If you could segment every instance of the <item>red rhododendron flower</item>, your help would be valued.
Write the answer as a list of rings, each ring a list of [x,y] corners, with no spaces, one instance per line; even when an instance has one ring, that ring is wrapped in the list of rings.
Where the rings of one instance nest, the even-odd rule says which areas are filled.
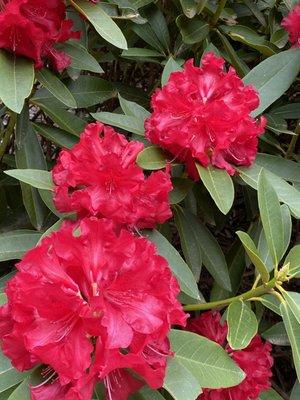
[[[282,26],[286,29],[289,34],[289,41],[292,43],[293,47],[297,47],[300,48],[300,2],[282,21]]]
[[[155,246],[145,238],[135,236],[125,229],[117,228],[111,220],[93,218],[84,218],[79,223],[65,222],[60,230],[47,237],[36,247],[28,252],[17,266],[18,272],[6,286],[8,303],[0,308],[0,337],[4,354],[12,360],[12,364],[21,371],[29,369],[39,364],[46,365],[45,382],[31,389],[33,400],[76,400],[90,400],[94,383],[100,380],[104,381],[109,400],[126,400],[124,393],[130,394],[146,382],[153,388],[161,387],[164,378],[167,358],[170,354],[169,344],[166,338],[172,324],[184,325],[186,317],[176,297],[179,292],[179,286],[172,274],[166,260],[157,254]],[[123,393],[119,390],[121,382],[126,382]],[[139,375],[141,379],[132,376],[128,369]]]
[[[263,133],[266,122],[264,117],[257,121],[250,116],[251,112],[259,106],[259,96],[252,86],[245,86],[231,66],[227,73],[224,69],[224,60],[208,52],[203,58],[201,68],[195,67],[192,60],[187,61],[182,71],[172,73],[168,82],[163,88],[156,91],[151,102],[153,112],[145,124],[147,138],[153,143],[157,144],[167,150],[178,159],[186,163],[189,174],[195,180],[199,178],[194,162],[198,162],[205,166],[212,165],[226,170],[233,175],[235,171],[234,165],[251,165],[257,153],[258,136]]]
[[[104,125],[100,123],[89,124],[81,135],[80,142],[70,150],[62,150],[57,163],[52,172],[53,179],[56,184],[54,202],[58,210],[62,212],[77,211],[80,217],[90,215],[109,218],[121,224],[141,228],[152,228],[158,223],[162,223],[172,216],[168,196],[172,188],[169,173],[161,171],[153,172],[149,177],[145,177],[142,169],[135,164],[138,153],[143,149],[143,143],[135,141],[128,142],[124,136],[115,132],[113,128]]]
[[[1,8],[0,17],[1,30],[0,33],[0,47],[7,50],[34,60],[36,68],[40,68],[44,65],[44,61],[50,62],[56,70],[61,70],[69,66],[71,62],[71,58],[62,51],[57,50],[54,46],[58,43],[64,42],[72,38],[75,39],[80,37],[79,32],[71,32],[73,22],[70,20],[66,20],[66,9],[63,0],[47,0],[46,2],[42,0],[11,0],[9,1],[0,3]]]
[[[206,337],[216,342],[225,348],[232,358],[246,374],[246,378],[238,385],[230,388],[220,389],[204,389],[203,393],[199,396],[199,400],[257,400],[261,392],[268,390],[270,387],[270,378],[272,375],[271,369],[273,364],[273,359],[271,355],[271,344],[263,342],[258,334],[253,338],[248,347],[242,350],[235,351],[230,348],[229,344],[226,344],[227,328],[227,323],[221,324],[221,314],[218,312],[204,312],[201,316],[189,320],[186,329],[193,332]]]

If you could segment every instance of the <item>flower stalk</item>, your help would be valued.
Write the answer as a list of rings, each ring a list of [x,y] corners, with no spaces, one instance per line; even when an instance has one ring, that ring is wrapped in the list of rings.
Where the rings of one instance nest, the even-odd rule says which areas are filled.
[[[215,27],[214,26],[216,25],[227,2],[227,0],[220,0],[219,4],[218,5],[217,9],[211,20],[211,26]]]

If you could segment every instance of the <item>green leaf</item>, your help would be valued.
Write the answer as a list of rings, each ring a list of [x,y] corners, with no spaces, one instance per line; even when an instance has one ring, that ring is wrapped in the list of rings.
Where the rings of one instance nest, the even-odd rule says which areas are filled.
[[[1,74],[0,97],[3,102],[8,108],[17,113],[21,112],[26,98],[30,95],[33,86],[34,78],[34,73],[33,62],[25,58],[14,55],[3,50],[0,50],[0,68]]]
[[[284,265],[290,263],[289,270],[289,275],[298,278],[300,278],[300,245],[297,245],[293,247],[288,254],[284,262]]]
[[[15,259],[20,259],[24,253],[35,246],[40,238],[41,234],[35,231],[27,230],[17,230],[4,233],[0,235],[0,261],[3,261]]]
[[[167,23],[166,18],[163,12],[157,7],[151,7],[145,9],[145,15],[148,20],[148,23],[165,50],[169,52],[170,42],[170,36]]]
[[[283,400],[283,398],[273,389],[269,389],[268,391],[261,393],[258,399],[259,400]]]
[[[184,399],[187,400],[193,400],[197,399],[200,393],[202,393],[201,384],[182,363],[178,360],[174,358],[169,358],[167,366],[167,372],[164,381],[163,387],[171,394],[173,399],[178,400]]]
[[[274,174],[288,181],[296,182],[300,182],[300,164],[290,160],[285,159],[277,155],[277,156],[266,154],[261,154],[257,154],[255,163],[260,166]]]
[[[118,97],[121,108],[125,115],[132,116],[136,118],[140,118],[144,121],[146,118],[150,116],[150,114],[145,108],[134,102],[127,100],[124,98],[119,94],[118,93]]]
[[[199,280],[201,271],[202,263],[202,249],[200,244],[201,240],[201,235],[199,235],[198,225],[193,223],[195,222],[190,219],[186,212],[179,207],[176,207],[174,210],[175,223],[179,233],[182,250],[185,257],[187,263],[191,269],[197,282]]]
[[[10,394],[15,390],[17,385],[16,385],[12,387],[2,392],[1,392],[0,396],[0,400],[7,400]]]
[[[137,164],[142,168],[146,170],[156,170],[160,169],[165,168],[168,157],[166,154],[160,147],[156,146],[149,146],[140,152],[137,158]]]
[[[144,121],[139,118],[134,117],[121,114],[106,112],[99,112],[97,113],[92,113],[93,118],[106,124],[112,125],[130,132],[143,136],[144,134]]]
[[[31,168],[38,169],[46,169],[47,167],[43,151],[40,144],[39,140],[30,123],[28,106],[25,105],[20,115],[18,114],[15,135],[15,158],[17,169],[24,169]],[[25,208],[32,224],[36,229],[40,230],[46,217],[47,210],[42,201],[36,189],[32,188],[31,186],[21,182],[22,197]]]
[[[77,106],[76,102],[73,96],[69,90],[60,79],[49,70],[47,68],[43,68],[43,69],[36,71],[36,77],[42,85],[60,101],[66,105],[71,108],[76,108]]]
[[[161,81],[162,86],[163,86],[167,83],[172,72],[174,72],[182,70],[181,66],[170,56],[165,66],[162,74]]]
[[[122,53],[122,57],[127,58],[139,58],[137,59],[144,58],[150,58],[155,57],[153,58],[160,57],[164,57],[164,54],[152,49],[142,48],[130,48],[126,50],[123,50]]]
[[[52,180],[51,173],[47,171],[34,169],[13,169],[9,170],[3,172],[10,176],[28,184],[36,188],[41,189],[52,190],[53,188],[53,184]]]
[[[292,103],[278,107],[275,108],[270,111],[271,115],[280,117],[284,119],[298,119],[300,114],[300,102],[296,103]]]
[[[300,396],[300,384],[298,380],[296,381],[291,394],[290,399],[291,400],[299,400]]]
[[[189,296],[195,299],[200,299],[198,288],[195,280],[191,271],[180,255],[174,247],[170,243],[165,237],[156,230],[146,230],[142,232],[147,238],[155,244],[157,249],[158,253],[162,256],[167,260],[169,264],[171,269],[178,280],[182,291]]]
[[[268,179],[277,194],[280,201],[288,205],[293,215],[300,219],[300,192],[291,185],[286,182],[278,176],[268,171],[265,171]],[[258,176],[262,169],[262,167],[254,163],[251,168],[237,167],[237,168],[243,181],[245,182],[255,189],[257,189]]]
[[[256,316],[249,306],[242,301],[233,301],[229,306],[227,312],[227,318],[228,328],[227,339],[230,346],[233,350],[245,349],[249,344],[258,331],[258,324]]]
[[[185,15],[181,15],[176,19],[176,23],[181,33],[183,42],[187,44],[191,44],[200,43],[206,38],[209,32],[209,24],[205,21],[199,16],[196,16],[192,19],[187,18]]]
[[[199,163],[196,163],[196,166],[201,179],[213,199],[220,210],[223,214],[227,214],[231,208],[233,203],[234,197],[234,188],[232,180],[227,171],[210,166],[206,167],[202,167]]]
[[[242,43],[248,45],[248,46],[257,50],[263,54],[267,56],[271,56],[277,53],[278,51],[277,47],[271,43],[266,40],[264,36],[260,36],[257,32],[246,26],[241,25],[237,25],[229,26],[223,25],[220,27],[222,31],[226,33],[234,40]]]
[[[300,293],[289,291],[284,291],[283,294],[283,296],[287,303],[294,316],[297,320],[300,326]]]
[[[94,27],[97,32],[107,41],[117,47],[123,49],[127,49],[127,42],[122,32],[118,26],[103,10],[100,4],[96,4],[89,2],[85,0],[77,0],[72,2],[73,6],[83,15],[87,18]]]
[[[296,49],[290,49],[269,57],[253,68],[246,76],[243,80],[245,84],[252,84],[259,91],[260,99],[260,104],[259,106],[252,115],[254,117],[260,114],[273,103],[288,89],[295,79],[300,69],[300,52]]]
[[[278,299],[274,296],[270,294],[266,294],[266,295],[261,296],[261,301],[263,305],[278,315],[281,315],[280,308],[280,303]]]
[[[41,123],[32,123],[32,127],[33,127],[36,133],[42,136],[46,139],[54,143],[60,147],[67,148],[72,148],[78,141],[78,137],[75,136],[65,131],[58,128]]]
[[[171,205],[177,204],[184,200],[185,198],[188,194],[189,190],[193,187],[194,183],[190,179],[178,177],[174,177],[176,178],[172,178],[173,189],[169,194],[169,201]]]
[[[266,340],[270,342],[271,344],[281,346],[290,346],[290,344],[285,327],[283,322],[279,322],[268,329],[262,333],[262,337]]]
[[[263,282],[267,283],[269,280],[269,273],[261,258],[255,245],[253,241],[250,236],[246,233],[242,231],[241,231],[236,232],[236,233],[241,241],[251,261],[257,269],[258,273],[260,274],[263,281]]]
[[[281,303],[280,309],[283,319],[284,324],[290,341],[292,350],[294,363],[297,374],[298,380],[300,379],[300,325],[287,303],[283,302],[285,303]]]
[[[227,38],[221,32],[217,31],[217,32],[228,55],[230,59],[231,64],[233,65],[237,72],[240,77],[244,77],[250,70],[246,63],[245,63],[240,59],[235,50]]]
[[[183,11],[186,17],[191,18],[193,18],[197,13],[201,13],[200,12],[205,5],[206,1],[200,0],[180,0],[180,1],[182,8]],[[200,8],[201,6],[201,10]]]
[[[263,171],[261,171],[258,180],[258,201],[260,214],[267,243],[275,266],[278,266],[280,260],[283,254],[283,249],[285,245],[284,240],[284,229],[280,205],[277,194],[276,193]]]
[[[58,230],[60,230],[59,229],[64,221],[63,219],[60,219],[57,221],[44,232],[41,236],[39,240],[39,242],[45,237]]]
[[[139,392],[135,394],[130,397],[130,400],[165,400],[165,399],[157,390],[153,390],[146,386],[144,386]]]
[[[22,373],[19,372],[12,367],[11,362],[8,358],[6,358],[1,352],[0,354],[0,393],[1,393],[10,388],[14,386],[18,383],[22,381],[27,377],[30,372]]]
[[[224,255],[216,239],[210,232],[201,222],[197,217],[188,211],[182,210],[184,214],[185,219],[190,222],[193,226],[194,231],[197,236],[198,243],[202,251],[202,255],[203,263],[206,268],[213,277],[218,284],[224,289],[231,290],[231,285],[229,276],[228,269]]]
[[[77,103],[78,108],[84,108],[92,106],[98,104],[100,104],[116,96],[117,92],[109,82],[103,79],[94,76],[84,75],[80,75],[79,78],[74,81],[72,81],[68,84],[68,88],[74,97]]]
[[[19,399],[26,400],[31,400],[30,392],[29,388],[30,380],[30,376],[24,379],[24,380],[11,394],[8,398],[7,400],[21,400]]]
[[[71,66],[73,69],[89,71],[96,73],[103,73],[103,70],[96,59],[89,53],[88,53],[87,49],[80,44],[74,41],[68,41],[61,46],[64,52],[70,56],[72,60]]]
[[[204,337],[190,332],[177,330],[171,330],[170,334],[171,350],[175,353],[174,360],[178,362],[193,375],[202,387],[215,389],[218,388],[224,388],[234,386],[238,384],[244,379],[245,375],[243,371],[235,364],[225,350],[218,344]]]

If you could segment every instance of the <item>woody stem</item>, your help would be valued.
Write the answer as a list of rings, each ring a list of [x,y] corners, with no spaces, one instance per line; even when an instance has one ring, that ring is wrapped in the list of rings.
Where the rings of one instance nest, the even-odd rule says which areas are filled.
[[[227,2],[227,0],[220,0],[219,4],[218,5],[217,9],[211,20],[211,26],[215,26],[217,23],[224,8]]]
[[[267,283],[260,286],[256,288],[250,290],[240,295],[236,296],[226,299],[218,301],[211,302],[198,304],[193,304],[187,305],[183,307],[185,311],[190,311],[207,310],[217,308],[221,308],[226,306],[237,300],[248,300],[254,297],[258,297],[270,292],[275,286],[278,281],[276,277],[275,277]]]
[[[293,135],[290,143],[286,153],[285,158],[290,158],[294,152],[297,141],[299,137],[300,131],[300,120],[298,120],[297,126],[295,131],[295,135]]]
[[[0,139],[0,160],[2,160],[11,137],[13,133],[16,121],[16,114],[13,112],[11,112],[10,118],[7,126],[2,137]]]

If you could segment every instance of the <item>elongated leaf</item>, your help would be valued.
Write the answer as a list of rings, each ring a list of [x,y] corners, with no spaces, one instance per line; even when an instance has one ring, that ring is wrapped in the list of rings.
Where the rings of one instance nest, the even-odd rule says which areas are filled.
[[[172,178],[173,189],[169,194],[169,201],[171,205],[177,204],[184,200],[193,186],[195,184],[189,179],[185,178],[175,177],[176,178]]]
[[[31,398],[29,388],[30,380],[30,376],[29,376],[24,379],[24,380],[10,395],[7,400],[20,400],[18,399],[26,400],[30,400]]]
[[[244,247],[251,261],[257,269],[258,273],[260,274],[262,279],[265,283],[269,281],[269,273],[261,258],[255,245],[253,241],[250,236],[246,233],[241,231],[237,231],[239,232],[236,232]]]
[[[88,2],[84,0],[77,0],[72,2],[73,6],[83,15],[87,18],[94,27],[99,34],[107,41],[117,47],[123,49],[127,49],[127,43],[125,38],[122,32],[118,26],[103,10],[100,4],[95,4]]]
[[[184,256],[194,275],[196,280],[198,281],[200,277],[201,268],[202,264],[202,249],[200,244],[201,240],[201,235],[199,235],[198,225],[193,223],[195,222],[188,217],[187,213],[183,210],[181,208],[177,207],[174,211],[175,220],[176,226],[179,232],[181,245]]]
[[[112,125],[130,132],[134,133],[138,135],[144,135],[144,121],[138,118],[131,116],[126,115],[107,112],[100,112],[98,113],[92,113],[92,115],[95,119],[104,123]]]
[[[165,398],[158,392],[160,391],[150,389],[149,387],[145,386],[137,393],[131,396],[131,400],[165,400]]]
[[[159,147],[155,146],[149,146],[140,152],[137,158],[137,164],[142,168],[148,170],[155,170],[165,168],[168,157],[164,151]]]
[[[269,171],[266,171],[267,178],[272,185],[280,201],[288,205],[293,215],[300,219],[300,192],[292,186],[286,182],[278,176],[274,174]],[[255,164],[250,168],[237,167],[240,174],[240,177],[248,184],[255,189],[257,189],[258,177],[263,167]]]
[[[275,345],[282,346],[290,346],[290,344],[286,330],[283,322],[279,322],[267,330],[262,333],[262,337],[266,340]]]
[[[70,56],[72,61],[71,67],[74,69],[84,70],[93,72],[98,73],[103,73],[103,70],[96,59],[90,54],[88,52],[82,45],[74,41],[69,41],[64,43],[62,47],[64,52]]]
[[[194,376],[200,383],[202,387],[209,388],[223,388],[236,385],[244,379],[244,373],[231,359],[227,353],[222,347],[206,338],[190,332],[175,330],[171,330],[170,337],[172,351],[175,352],[174,360],[178,362]]]
[[[277,194],[276,193],[263,171],[259,174],[258,183],[258,200],[261,218],[266,239],[274,263],[277,267],[282,256],[285,244],[284,241],[284,229],[280,205]]]
[[[4,171],[6,174],[30,185],[36,188],[41,189],[52,190],[53,188],[53,184],[50,172],[41,170],[31,169],[14,169],[10,170]]]
[[[163,387],[170,393],[175,400],[179,400],[183,398],[187,400],[195,400],[199,395],[202,391],[200,382],[196,379],[186,367],[176,359],[173,358],[168,360],[167,371],[164,381]]]
[[[158,253],[165,258],[169,263],[171,269],[178,280],[182,291],[192,298],[196,299],[200,299],[198,288],[195,280],[191,271],[180,255],[177,251],[162,234],[155,230],[151,231],[143,231],[144,235],[156,245]]]
[[[285,159],[281,157],[267,154],[261,153],[257,155],[255,163],[267,170],[286,180],[294,182],[300,182],[300,164],[290,160]],[[300,116],[300,109],[299,114]]]
[[[298,400],[300,397],[300,384],[298,380],[296,381],[291,394],[290,399],[291,400]]]
[[[183,42],[188,44],[201,43],[205,39],[209,32],[209,26],[207,22],[203,20],[200,16],[197,16],[192,19],[187,18],[185,15],[181,15],[176,19],[176,23],[181,33]]]
[[[227,339],[229,344],[231,348],[235,350],[242,349],[246,348],[249,344],[257,332],[258,328],[258,324],[256,316],[249,306],[242,301],[235,301],[228,306],[227,317],[228,328]]]
[[[130,48],[126,50],[123,50],[122,55],[122,57],[127,58],[135,58],[139,59],[144,58],[150,58],[154,57],[155,58],[160,57],[164,57],[165,56],[161,53],[155,50],[143,48]]]
[[[284,299],[285,299],[290,309],[294,315],[294,316],[297,320],[300,326],[300,293],[288,291],[289,292],[284,291],[286,292],[283,292]]]
[[[15,259],[20,259],[26,251],[30,249],[36,245],[41,236],[41,234],[35,231],[27,230],[16,230],[12,231],[0,234],[0,261],[3,261]]]
[[[296,245],[291,249],[286,258],[284,264],[290,264],[289,271],[289,275],[293,276],[297,278],[300,278],[300,245]]]
[[[53,94],[57,99],[66,105],[71,108],[76,108],[77,104],[72,94],[60,79],[49,70],[45,68],[41,69],[36,72],[36,77],[43,86],[47,88],[49,92]]]
[[[10,360],[5,357],[1,352],[0,355],[0,393],[1,393],[10,388],[14,386],[18,383],[22,381],[27,377],[29,373],[21,373],[14,369],[11,364]]]
[[[34,78],[34,73],[33,62],[25,58],[13,55],[3,50],[0,50],[0,68],[1,74],[0,97],[3,102],[8,108],[17,113],[21,112],[26,98],[30,95],[33,86]]]
[[[263,305],[275,313],[279,315],[281,315],[280,308],[280,303],[278,299],[274,296],[270,294],[266,294],[266,295],[261,296],[261,301]]]
[[[283,400],[283,398],[273,389],[269,389],[269,390],[262,393],[260,395],[258,399],[259,400]]]
[[[15,138],[16,139],[15,158],[17,168],[21,169],[32,168],[41,169],[46,169],[47,165],[45,159],[40,143],[29,121],[29,111],[27,106],[24,107],[20,115],[18,115],[16,127]],[[47,210],[42,201],[36,189],[32,188],[30,185],[21,182],[21,186],[23,202],[31,222],[34,227],[39,230],[41,228],[46,216]]]
[[[75,136],[65,131],[58,128],[41,123],[33,123],[32,125],[36,133],[40,134],[40,135],[54,143],[60,147],[66,148],[70,148],[74,146],[78,141],[78,137]]]
[[[205,168],[200,165],[201,164],[196,163],[196,166],[199,173],[201,179],[218,207],[223,214],[227,214],[232,206],[234,198],[234,188],[232,180],[227,171],[209,166]]]
[[[296,49],[290,49],[267,58],[251,70],[243,79],[245,84],[252,84],[259,91],[260,97],[260,105],[251,115],[256,116],[260,114],[280,97],[290,86],[296,77],[300,69],[300,52]]]
[[[119,94],[118,93],[118,97],[121,108],[125,115],[132,116],[136,118],[140,118],[144,121],[146,118],[150,116],[150,114],[145,108],[134,102],[127,100],[124,98]]]
[[[277,107],[271,110],[271,114],[275,116],[278,116],[284,119],[296,119],[299,117],[300,113],[300,102],[296,102],[298,103],[291,103],[283,106]]]
[[[163,86],[167,83],[172,72],[179,71],[182,69],[180,65],[171,57],[170,57],[167,62],[165,66],[162,74],[161,81],[162,86]]]
[[[297,374],[298,380],[300,379],[300,325],[287,303],[281,303],[280,309],[283,319],[284,324],[290,341],[292,349],[294,363]]]

